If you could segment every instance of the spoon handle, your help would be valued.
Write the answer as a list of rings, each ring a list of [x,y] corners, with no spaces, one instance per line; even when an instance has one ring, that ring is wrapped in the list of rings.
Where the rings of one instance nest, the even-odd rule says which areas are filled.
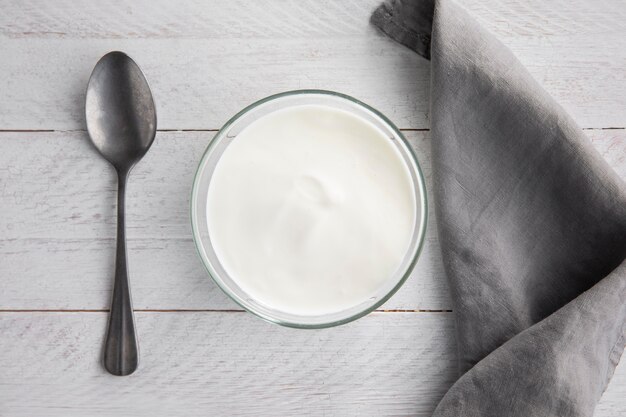
[[[117,228],[117,242],[115,276],[111,308],[104,350],[104,366],[112,375],[124,376],[132,374],[138,367],[138,348],[129,283],[126,256],[125,221],[125,197],[126,183],[128,172],[118,172],[118,198],[117,207],[118,211]]]

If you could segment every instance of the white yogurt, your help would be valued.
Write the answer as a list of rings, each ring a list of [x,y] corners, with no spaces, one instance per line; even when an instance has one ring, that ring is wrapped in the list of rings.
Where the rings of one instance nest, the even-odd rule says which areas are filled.
[[[416,217],[416,198],[408,167],[397,150],[383,132],[367,121],[350,113],[322,105],[300,105],[270,113],[247,126],[227,148],[217,164],[208,192],[207,217],[210,238],[223,268],[253,299],[269,307],[291,314],[320,315],[341,311],[367,301],[397,270],[408,249]]]

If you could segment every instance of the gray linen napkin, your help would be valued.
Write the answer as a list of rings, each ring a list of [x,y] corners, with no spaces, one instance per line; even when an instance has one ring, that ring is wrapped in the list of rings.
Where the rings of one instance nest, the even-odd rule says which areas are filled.
[[[381,5],[372,16],[372,22],[385,33],[431,60],[431,122],[436,212],[445,267],[455,305],[460,379],[452,386],[435,411],[435,416],[591,416],[624,349],[626,324],[626,187],[593,148],[579,127],[535,81],[511,52],[451,0],[399,0]]]

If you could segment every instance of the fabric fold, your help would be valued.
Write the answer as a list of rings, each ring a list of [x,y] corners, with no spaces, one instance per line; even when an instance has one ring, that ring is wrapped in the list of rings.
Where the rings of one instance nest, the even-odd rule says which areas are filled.
[[[375,11],[371,21],[387,34],[431,60],[431,125],[436,213],[444,263],[454,302],[461,378],[444,397],[435,416],[591,416],[624,348],[626,313],[626,186],[595,150],[571,117],[546,93],[508,49],[451,0],[395,1],[385,4]],[[424,47],[423,40],[430,39],[430,47]]]

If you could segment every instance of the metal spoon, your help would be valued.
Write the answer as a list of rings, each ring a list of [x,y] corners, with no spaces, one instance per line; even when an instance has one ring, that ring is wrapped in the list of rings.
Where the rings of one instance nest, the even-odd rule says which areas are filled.
[[[116,169],[118,176],[118,199],[117,242],[115,276],[111,308],[104,350],[104,366],[112,374],[122,376],[132,374],[138,367],[138,347],[130,292],[126,257],[125,226],[125,192],[128,175],[135,164],[143,157],[150,147],[156,134],[156,111],[150,89],[144,76],[137,64],[123,52],[110,52],[102,57],[96,65],[89,80],[86,96],[86,117],[87,127],[91,140],[97,149]]]

